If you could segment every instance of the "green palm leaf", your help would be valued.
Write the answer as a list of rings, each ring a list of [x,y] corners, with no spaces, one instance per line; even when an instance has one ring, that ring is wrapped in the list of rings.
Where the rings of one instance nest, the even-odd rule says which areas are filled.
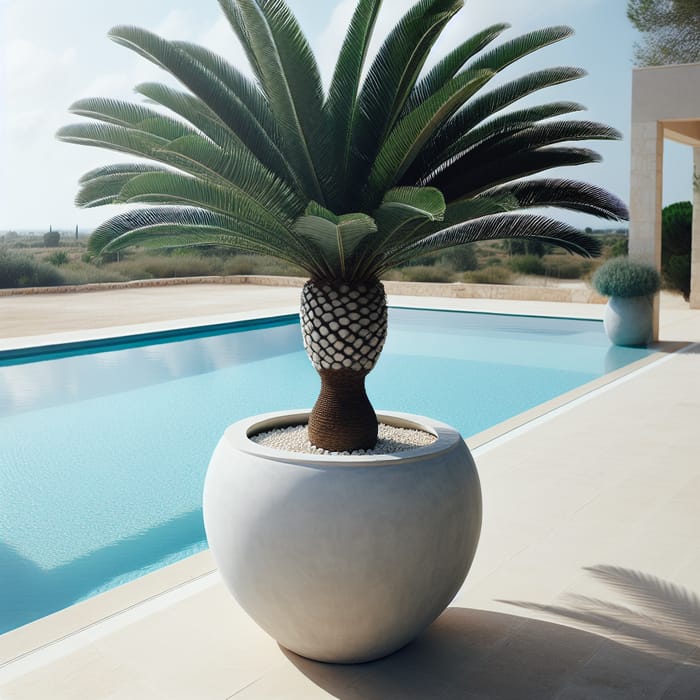
[[[376,20],[381,4],[381,0],[359,0],[337,60],[324,109],[329,126],[332,131],[332,142],[335,146],[334,155],[339,175],[338,187],[344,193],[348,185],[346,178],[351,154],[352,139],[360,113],[358,98],[362,71]],[[342,207],[341,201],[335,201],[334,206]]]
[[[137,85],[135,91],[157,104],[178,115],[196,128],[199,133],[206,136],[219,146],[223,148],[232,147],[241,141],[202,100],[188,93],[160,83],[151,82]]]
[[[551,206],[568,209],[594,215],[608,220],[627,220],[629,213],[626,205],[618,198],[599,187],[587,183],[564,179],[548,178],[549,179],[527,180],[501,186],[485,192],[489,195],[510,194],[517,201],[517,208]]]
[[[274,174],[269,171],[247,150],[236,146],[226,150],[220,148],[205,139],[194,137],[184,137],[169,144],[157,153],[160,160],[187,173],[227,186],[244,196],[248,196],[270,209],[275,214],[292,218],[300,213],[304,207],[303,200]]]
[[[489,71],[481,71],[475,74],[469,73],[462,74],[451,80],[400,121],[386,139],[370,172],[367,187],[364,194],[367,207],[380,200],[386,190],[398,183],[421,149],[448,118],[472,95],[492,77]]]
[[[514,214],[504,214],[484,217],[464,222],[430,235],[403,249],[397,250],[385,260],[381,273],[421,255],[477,241],[516,238],[536,238],[561,247],[568,251],[588,257],[600,255],[600,243],[571,225],[542,216]]]
[[[601,156],[590,149],[567,147],[550,147],[506,155],[498,161],[475,159],[463,159],[428,180],[425,184],[437,187],[444,193],[447,201],[465,199],[481,193],[497,185],[536,174],[557,167],[571,166],[599,162]]]
[[[76,206],[87,208],[120,202],[119,196],[122,188],[128,181],[141,174],[156,172],[168,172],[158,166],[140,163],[115,165],[98,168],[85,174],[80,180],[81,186],[75,200]]]
[[[412,182],[421,180],[425,173],[433,173],[442,169],[460,155],[475,146],[491,139],[496,139],[500,136],[506,137],[520,130],[531,126],[540,121],[558,116],[585,109],[582,105],[572,102],[558,102],[548,104],[529,107],[499,115],[471,129],[465,134],[448,145],[447,149],[441,153],[433,153],[433,143],[430,148],[424,148],[406,173],[404,180]]]
[[[323,92],[317,64],[308,44],[295,18],[282,0],[220,0],[221,5],[244,46],[276,120],[289,161],[294,163],[306,190],[315,201],[325,202],[323,185],[330,186],[329,178],[323,176],[327,151],[327,131],[324,127]]]
[[[378,230],[375,222],[368,214],[357,213],[338,216],[312,201],[305,214],[295,221],[294,230],[299,236],[312,241],[317,245],[323,256],[323,261],[328,270],[339,270],[342,278],[346,280],[348,271],[347,261],[353,254],[358,245],[367,237]]]
[[[562,40],[572,35],[574,31],[568,26],[556,26],[534,31],[518,37],[499,46],[475,60],[466,66],[466,70],[474,70],[487,69],[498,72],[518,60],[535,51]]]
[[[489,92],[470,101],[448,121],[433,139],[427,143],[421,155],[421,162],[433,164],[449,160],[459,148],[456,144],[468,135],[469,131],[513,103],[539,90],[580,78],[586,73],[578,68],[561,67],[534,72],[500,86]],[[434,167],[422,171],[417,179],[427,176]],[[517,120],[517,114],[513,117],[505,115],[505,120]]]
[[[203,64],[187,50],[187,43],[182,47],[175,42],[168,41],[151,32],[133,27],[120,26],[112,29],[109,35],[114,41],[131,49],[169,72],[188,88],[208,106],[229,129],[232,135],[253,152],[269,168],[284,171],[277,147],[265,130],[250,112],[245,104],[207,65]]]
[[[438,62],[426,75],[417,82],[405,104],[402,116],[415,109],[456,75],[468,60],[499,36],[510,25],[503,23],[490,26],[468,39]]]
[[[134,245],[149,247],[195,246],[212,244],[238,248],[247,252],[271,255],[298,265],[311,273],[315,269],[310,257],[311,246],[296,246],[288,240],[281,240],[273,234],[263,232],[247,223],[222,214],[196,208],[163,206],[130,211],[111,218],[94,230],[89,242],[88,251],[95,255],[107,252],[115,252]],[[316,257],[321,258],[319,251],[315,250]]]
[[[361,185],[366,181],[368,172],[378,153],[384,140],[393,128],[401,113],[434,43],[448,21],[462,6],[462,0],[419,0],[399,22],[383,43],[368,72],[359,96],[359,112],[352,141],[352,152],[355,156],[348,170],[347,182]]]
[[[148,131],[117,126],[113,124],[93,123],[83,123],[71,124],[61,128],[57,133],[57,138],[66,142],[100,147],[137,156],[158,160],[157,154],[159,150],[167,146],[172,141],[168,138],[160,137]]]

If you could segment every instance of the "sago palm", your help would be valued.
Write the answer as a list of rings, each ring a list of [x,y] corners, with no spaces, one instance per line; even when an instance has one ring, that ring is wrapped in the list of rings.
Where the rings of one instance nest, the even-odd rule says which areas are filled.
[[[576,103],[558,101],[504,112],[511,104],[539,90],[583,76],[581,69],[561,67],[533,72],[489,88],[490,80],[513,62],[572,33],[566,26],[543,29],[491,46],[508,25],[496,24],[467,39],[427,70],[424,65],[435,42],[462,4],[462,0],[420,0],[393,28],[366,70],[368,48],[381,0],[359,0],[325,94],[318,66],[298,23],[283,0],[218,0],[251,65],[254,81],[207,48],[181,41],[169,41],[143,29],[119,25],[109,36],[174,75],[184,89],[153,82],[136,86],[146,104],[95,98],[77,101],[70,110],[95,121],[68,125],[57,134],[61,140],[106,148],[145,158],[147,163],[130,162],[98,168],[83,176],[76,203],[86,208],[114,202],[147,205],[109,219],[93,232],[89,246],[95,255],[128,247],[229,246],[242,251],[275,256],[303,268],[310,275],[302,294],[301,316],[305,348],[321,377],[321,393],[309,419],[309,436],[315,445],[336,451],[371,448],[377,440],[377,419],[364,390],[364,378],[378,360],[386,334],[386,298],[380,279],[386,271],[427,253],[486,239],[539,238],[585,256],[597,255],[599,243],[564,222],[519,211],[531,207],[555,206],[617,220],[626,217],[625,204],[598,187],[567,179],[528,177],[554,168],[598,161],[597,153],[565,142],[620,138],[615,130],[595,122],[560,118],[582,108]]]

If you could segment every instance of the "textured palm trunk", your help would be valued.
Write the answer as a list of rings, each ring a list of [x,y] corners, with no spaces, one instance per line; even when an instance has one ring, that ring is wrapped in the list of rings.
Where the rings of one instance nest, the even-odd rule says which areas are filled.
[[[315,446],[331,451],[350,451],[373,448],[377,440],[377,418],[365,390],[365,377],[375,365],[386,339],[387,323],[386,297],[382,284],[378,281],[352,284],[308,281],[302,291],[301,318],[304,346],[321,379],[321,391],[309,419],[309,438]]]

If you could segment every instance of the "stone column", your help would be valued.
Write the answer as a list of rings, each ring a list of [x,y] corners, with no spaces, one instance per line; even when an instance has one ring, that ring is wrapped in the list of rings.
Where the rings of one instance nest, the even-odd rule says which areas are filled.
[[[629,256],[632,260],[651,265],[660,271],[661,263],[661,225],[663,162],[663,139],[664,129],[662,123],[658,121],[632,123],[631,135],[630,218],[629,243]],[[659,303],[657,294],[654,303],[653,326],[653,339],[658,341],[659,321]]]
[[[691,261],[690,304],[690,308],[700,308],[700,147],[693,147],[694,162],[693,203],[692,236]]]

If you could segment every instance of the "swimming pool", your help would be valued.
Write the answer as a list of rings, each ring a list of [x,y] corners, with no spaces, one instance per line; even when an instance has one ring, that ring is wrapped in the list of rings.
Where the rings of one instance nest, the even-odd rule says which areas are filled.
[[[201,491],[208,458],[227,424],[255,413],[312,406],[318,390],[318,379],[303,350],[297,316],[143,337],[22,352],[0,353],[0,571],[2,575],[0,602],[0,633],[19,626],[203,549],[206,545],[201,516]],[[591,321],[391,308],[388,341],[376,369],[367,378],[368,393],[375,407],[428,415],[451,424],[467,437],[648,354],[645,349],[611,348],[599,322]]]

